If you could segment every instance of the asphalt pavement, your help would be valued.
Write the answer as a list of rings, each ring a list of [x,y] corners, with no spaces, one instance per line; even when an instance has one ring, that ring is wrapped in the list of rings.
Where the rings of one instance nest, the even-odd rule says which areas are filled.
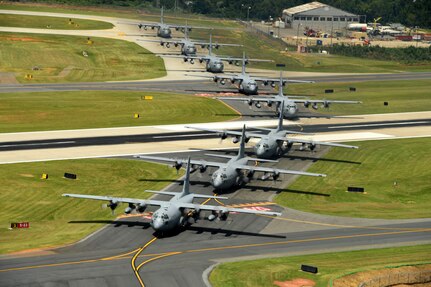
[[[273,256],[313,253],[414,244],[431,241],[431,219],[415,220],[375,220],[342,218],[330,216],[320,216],[284,210],[282,217],[277,219],[262,216],[231,214],[227,221],[210,222],[202,220],[183,231],[173,235],[155,239],[155,235],[148,224],[148,220],[141,216],[121,218],[115,221],[98,221],[108,225],[86,239],[74,245],[56,249],[50,255],[27,257],[18,256],[14,257],[8,256],[0,258],[0,286],[143,286],[140,282],[146,286],[204,286],[203,271],[218,261]],[[253,181],[247,186],[222,194],[230,199],[217,202],[212,200],[206,204],[223,204],[238,205],[250,208],[268,208],[279,212],[281,208],[267,201],[279,192],[302,192],[282,189],[295,176],[283,175],[276,181]],[[327,149],[323,148],[313,153],[295,150],[291,155],[284,156],[277,167],[302,170],[307,168],[313,161],[323,160]],[[210,171],[201,175],[198,171],[192,175],[192,192],[208,194],[213,194],[214,190],[208,183]],[[178,191],[182,188],[180,182],[173,182],[168,189],[172,191]],[[204,155],[205,151],[192,152],[192,158],[209,158]],[[68,224],[86,224],[94,222],[90,219],[86,221],[73,221]],[[186,157],[189,153],[163,155],[175,157]],[[235,149],[219,153],[235,154]],[[120,206],[116,212],[120,214],[125,206]],[[143,178],[137,180],[163,180],[152,178]],[[300,220],[302,228],[296,229]],[[312,196],[324,196],[317,193]],[[281,228],[277,228],[279,220]],[[67,198],[63,200],[77,200]]]
[[[2,84],[0,87],[0,93],[24,92],[43,91],[47,92],[52,91],[70,91],[93,90],[120,90],[143,91],[151,91],[170,92],[174,91],[182,93],[197,94],[228,92],[226,93],[236,92],[235,88],[227,84],[223,86],[218,86],[210,80],[181,80],[161,81],[153,80],[150,81],[105,82],[69,83],[41,84]],[[318,76],[300,77],[289,77],[289,79],[306,80],[310,80],[318,82],[350,82],[373,81],[387,81],[431,79],[431,72],[420,72],[416,73],[410,72],[405,73],[387,74],[369,74]],[[267,87],[261,87],[260,90],[266,93],[271,92],[271,89]],[[195,70],[185,70],[184,73],[189,73]]]

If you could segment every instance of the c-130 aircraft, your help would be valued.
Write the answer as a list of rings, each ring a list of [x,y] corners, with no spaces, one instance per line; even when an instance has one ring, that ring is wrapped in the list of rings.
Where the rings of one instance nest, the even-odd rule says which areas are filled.
[[[282,72],[280,72],[279,86],[279,90],[277,95],[273,95],[264,97],[216,97],[217,99],[222,100],[244,101],[246,103],[250,106],[254,104],[257,108],[261,108],[261,103],[267,103],[268,108],[273,106],[271,105],[275,105],[277,109],[277,113],[281,112],[280,106],[283,102],[283,113],[284,118],[289,119],[295,119],[299,117],[298,112],[298,104],[303,104],[305,108],[309,108],[311,106],[314,110],[318,110],[318,105],[321,104],[325,108],[329,108],[330,105],[335,103],[338,104],[359,104],[363,102],[359,101],[330,100],[316,100],[302,97],[294,96],[290,96],[284,95],[282,87],[283,83]]]
[[[209,166],[218,168],[212,173],[211,180],[212,186],[217,190],[225,190],[237,185],[243,185],[248,183],[253,177],[256,171],[264,173],[261,179],[265,180],[271,177],[275,180],[282,174],[289,174],[322,177],[326,177],[325,174],[310,173],[306,172],[290,170],[259,166],[258,165],[252,166],[246,164],[250,161],[259,162],[278,162],[273,160],[245,157],[245,143],[246,139],[245,132],[245,125],[244,125],[241,136],[240,147],[237,155],[235,156],[212,154],[206,154],[209,156],[229,159],[229,161],[225,163],[202,160],[192,160],[191,163],[194,170],[198,170],[201,172],[205,172]],[[154,156],[138,155],[137,158],[169,162],[173,163],[173,167],[180,169],[186,160],[182,159],[168,158]]]
[[[356,149],[359,147],[336,143],[317,141],[304,139],[300,139],[288,136],[288,134],[309,134],[301,132],[290,131],[283,128],[283,118],[284,100],[281,104],[281,111],[279,115],[278,127],[273,129],[259,128],[254,128],[256,129],[265,131],[266,134],[255,133],[251,132],[245,132],[246,142],[251,138],[260,138],[259,142],[255,144],[254,149],[255,154],[260,158],[270,158],[279,157],[291,150],[294,143],[302,144],[302,148],[308,147],[310,150],[314,150],[317,145],[329,146],[347,148]],[[227,138],[228,136],[232,136],[234,143],[239,142],[238,137],[241,136],[241,132],[237,131],[210,129],[197,127],[185,126],[189,128],[209,132],[213,132],[218,134],[222,140]]]
[[[148,205],[161,207],[155,211],[152,215],[150,224],[155,231],[160,232],[166,232],[195,223],[200,217],[201,211],[206,210],[211,212],[207,219],[211,222],[217,218],[221,220],[226,220],[230,212],[250,214],[256,214],[274,216],[280,216],[282,213],[275,212],[259,211],[237,208],[232,208],[224,206],[217,206],[198,204],[193,203],[194,198],[206,198],[227,199],[226,197],[210,196],[198,194],[190,193],[189,189],[190,183],[190,177],[191,161],[189,156],[187,161],[186,172],[182,192],[178,193],[177,192],[157,191],[145,190],[148,192],[173,196],[170,201],[166,201],[147,199],[139,199],[104,196],[74,194],[63,194],[62,196],[68,197],[108,201],[108,206],[113,210],[117,207],[119,203],[128,203],[128,207],[125,209],[125,213],[131,213],[133,210],[143,214]]]

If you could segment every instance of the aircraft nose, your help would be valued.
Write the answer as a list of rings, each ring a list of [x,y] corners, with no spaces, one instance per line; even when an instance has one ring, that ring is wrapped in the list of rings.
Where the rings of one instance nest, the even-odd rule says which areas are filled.
[[[161,230],[163,228],[164,224],[162,220],[160,219],[156,219],[152,221],[152,225],[153,229],[157,231],[157,230]]]
[[[220,177],[219,178],[218,176],[214,178],[213,181],[213,185],[215,188],[219,188],[222,184],[223,183]]]
[[[262,147],[264,146],[258,146],[256,149],[256,155],[259,156],[263,155],[265,152],[264,148]]]

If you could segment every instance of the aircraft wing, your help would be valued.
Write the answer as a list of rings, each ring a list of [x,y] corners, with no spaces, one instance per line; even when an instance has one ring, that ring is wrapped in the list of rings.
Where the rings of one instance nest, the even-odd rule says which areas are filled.
[[[203,131],[216,133],[220,135],[221,137],[230,136],[241,136],[242,134],[242,132],[238,131],[234,131],[218,129],[210,129],[198,127],[185,126],[188,128]],[[266,136],[267,135],[255,133],[245,132],[246,138],[262,138]]]
[[[158,23],[139,23],[138,26],[139,28],[143,28],[145,29],[149,28],[153,29],[161,27],[160,26],[160,24]]]
[[[163,57],[178,58],[184,59],[185,62],[188,62],[186,61],[191,59],[195,60],[198,60],[202,62],[208,60],[208,57],[206,56],[194,56],[186,55],[188,56],[180,55],[164,54]]]
[[[159,206],[163,206],[161,205],[166,204],[166,201],[155,200],[145,199],[123,198],[119,197],[103,196],[90,195],[76,194],[62,194],[62,196],[67,197],[80,198],[85,199],[100,200],[104,201],[121,202],[126,203],[141,204]]]
[[[257,166],[241,165],[236,165],[237,169],[252,171],[256,172],[262,172],[275,175],[284,174],[302,175],[307,176],[322,177],[326,177],[326,175],[324,174],[310,173],[306,172],[289,170],[273,168]]]
[[[359,101],[353,101],[335,100],[317,100],[307,99],[291,98],[295,103],[312,104],[320,104],[318,103],[325,104],[330,104],[334,103],[343,104],[360,104],[363,102]]]
[[[260,211],[248,209],[238,208],[233,208],[222,206],[203,205],[190,203],[176,202],[175,205],[182,208],[187,208],[191,209],[204,210],[219,211],[225,213],[229,212],[233,212],[251,214],[257,214],[275,216],[279,216],[282,214],[277,212]]]
[[[355,146],[342,144],[327,142],[316,141],[303,139],[294,138],[288,137],[290,138],[284,137],[280,137],[276,140],[291,142],[292,143],[300,143],[305,144],[320,145],[329,146],[346,148],[357,149],[358,149],[358,146]]]
[[[234,62],[240,62],[244,60],[243,58],[229,57],[220,57],[218,56],[219,59],[223,61],[228,61],[229,63]],[[246,63],[250,62],[274,62],[273,60],[257,59],[252,59],[248,58],[250,59],[245,59]]]
[[[136,40],[138,41],[142,41],[149,42],[160,43],[160,45],[170,44],[175,46],[182,45],[184,44],[182,40],[166,40],[162,39],[158,40],[138,39]]]
[[[276,78],[264,78],[252,76],[252,77],[255,81],[259,81],[265,83],[276,83],[280,82],[280,79]],[[283,85],[287,83],[315,83],[314,81],[300,80],[291,80],[283,79]]]
[[[144,159],[159,161],[169,162],[177,166],[181,167],[181,166],[186,164],[187,163],[187,159],[169,158],[159,157],[155,156],[138,155],[133,157]],[[208,166],[213,167],[221,167],[225,165],[224,163],[207,161],[201,160],[190,160],[191,165],[205,166],[208,167]]]
[[[283,100],[278,99],[275,97],[216,97],[216,99],[223,100],[229,100],[240,101],[259,102],[280,102]]]

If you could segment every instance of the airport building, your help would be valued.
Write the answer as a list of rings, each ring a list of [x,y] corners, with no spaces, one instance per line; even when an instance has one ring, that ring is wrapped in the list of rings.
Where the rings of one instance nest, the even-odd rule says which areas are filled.
[[[366,22],[364,17],[366,16],[356,15],[328,5],[317,1],[297,6],[283,10],[282,18],[285,22],[286,28],[292,28],[299,31],[303,31],[307,28],[324,32],[328,34],[345,31],[348,25],[352,23]]]

